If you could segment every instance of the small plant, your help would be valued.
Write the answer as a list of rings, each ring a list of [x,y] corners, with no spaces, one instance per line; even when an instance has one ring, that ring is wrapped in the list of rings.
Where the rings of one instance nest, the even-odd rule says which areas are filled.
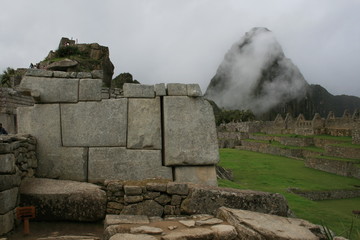
[[[323,224],[322,225],[322,229],[326,239],[329,240],[333,240],[333,239],[335,236],[333,232],[326,226]]]
[[[56,52],[56,56],[61,58],[62,57],[67,57],[71,56],[78,55],[80,54],[80,50],[79,49],[77,46],[62,46],[64,47],[60,47]]]

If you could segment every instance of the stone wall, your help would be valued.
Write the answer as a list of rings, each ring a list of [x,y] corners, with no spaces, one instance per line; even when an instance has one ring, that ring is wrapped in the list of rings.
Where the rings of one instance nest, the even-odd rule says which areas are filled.
[[[355,144],[360,144],[360,124],[358,124],[352,132],[352,143]]]
[[[260,212],[284,216],[288,216],[288,208],[286,200],[282,195],[262,192],[213,187],[208,187],[185,183],[175,182],[169,182],[162,180],[151,180],[149,181],[106,181],[105,184],[108,198],[107,209],[107,214],[143,215],[162,217],[168,215],[215,214],[218,208],[223,206]]]
[[[20,106],[32,106],[34,103],[33,99],[31,96],[27,96],[23,94],[23,92],[19,90],[15,90],[11,88],[0,88],[0,123],[2,123],[4,128],[6,129],[8,133],[12,133],[13,134],[17,132],[16,117],[16,108]]]
[[[214,116],[210,104],[202,98],[200,87],[196,84],[158,84],[154,86],[134,84],[124,84],[122,97],[113,98],[110,90],[108,95],[102,87],[102,81],[98,76],[91,73],[78,73],[34,70],[27,73],[21,83],[21,87],[28,88],[39,93],[36,104],[32,107],[24,107],[18,108],[18,120],[19,132],[32,134],[38,141],[38,147],[37,152],[39,160],[37,176],[41,177],[101,183],[106,179],[137,180],[149,178],[160,178],[181,181],[216,185],[215,165],[219,159],[218,147]]]
[[[14,228],[14,220],[15,208],[17,207],[19,200],[19,188],[22,178],[27,177],[32,177],[35,173],[37,166],[37,160],[35,152],[36,146],[36,141],[34,137],[27,135],[9,135],[0,137],[0,224],[0,236],[9,232]]]
[[[360,148],[342,146],[338,145],[328,145],[326,146],[325,147],[325,154],[328,156],[340,157],[341,158],[355,159],[359,160],[360,156]]]
[[[358,163],[350,161],[338,160],[329,159],[321,158],[308,158],[306,159],[305,160],[305,166],[323,171],[332,173],[348,177],[360,178],[360,166]]]
[[[316,201],[326,200],[343,199],[353,198],[360,197],[360,190],[340,190],[320,191],[304,191],[297,189],[288,189],[292,192],[296,194],[304,197],[311,200]]]

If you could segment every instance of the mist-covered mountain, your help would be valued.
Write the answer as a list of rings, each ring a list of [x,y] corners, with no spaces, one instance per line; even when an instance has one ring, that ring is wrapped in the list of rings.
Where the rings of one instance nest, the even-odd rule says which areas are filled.
[[[277,113],[292,113],[293,117],[301,113],[307,118],[311,118],[316,112],[325,117],[329,111],[334,111],[335,115],[341,116],[346,108],[351,111],[360,108],[360,98],[345,95],[337,96],[332,95],[324,88],[318,85],[309,85],[297,67],[285,55],[280,45],[272,32],[265,28],[253,28],[242,37],[239,42],[235,43],[226,54],[215,75],[212,79],[205,93],[205,97],[213,101],[220,107],[227,109],[249,109],[258,117],[264,119],[273,119]]]

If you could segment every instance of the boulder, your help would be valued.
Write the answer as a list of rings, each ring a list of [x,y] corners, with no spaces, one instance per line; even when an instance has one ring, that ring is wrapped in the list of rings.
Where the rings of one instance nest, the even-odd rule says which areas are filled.
[[[235,227],[230,225],[216,225],[211,227],[211,230],[213,230],[215,234],[215,240],[223,240],[221,239],[231,240],[235,239],[237,237],[237,233]]]
[[[36,218],[39,220],[54,220],[87,221],[85,222],[102,220],[105,216],[106,206],[106,194],[99,186],[89,183],[61,180],[38,178],[27,178],[21,183],[20,192],[21,205],[26,206],[35,206],[36,210]]]
[[[153,236],[146,234],[138,234],[122,233],[118,233],[111,237],[110,240],[157,240],[157,238]]]
[[[77,61],[65,58],[59,61],[54,62],[48,65],[47,68],[49,70],[54,70],[65,71],[69,68],[72,68],[78,65],[78,63]]]
[[[180,182],[191,182],[191,183],[207,185],[212,186],[217,186],[217,177],[216,172],[214,164],[213,166],[181,166],[173,168],[175,169],[174,173],[175,181]]]
[[[240,239],[273,239],[300,240],[304,239],[311,240],[325,239],[321,232],[320,226],[312,224],[309,222],[301,219],[289,218],[273,215],[254,212],[236,209],[221,207],[218,211],[217,216],[228,222],[235,227]]]
[[[0,214],[4,214],[14,209],[17,205],[18,201],[17,202],[19,188],[15,187],[16,188],[13,188],[0,192]]]
[[[0,236],[9,232],[13,229],[14,225],[14,210],[10,211],[5,214],[0,214]]]
[[[287,216],[288,212],[288,207],[286,199],[282,195],[278,194],[255,191],[225,188],[191,185],[189,194],[186,199],[183,200],[181,207],[182,212],[189,214],[194,214],[203,213],[215,215],[218,209],[223,206],[233,208],[273,214],[281,216]]]
[[[153,200],[146,200],[137,204],[133,204],[125,206],[121,213],[121,214],[128,215],[137,215],[156,216],[162,216],[164,211],[164,209],[160,204]]]

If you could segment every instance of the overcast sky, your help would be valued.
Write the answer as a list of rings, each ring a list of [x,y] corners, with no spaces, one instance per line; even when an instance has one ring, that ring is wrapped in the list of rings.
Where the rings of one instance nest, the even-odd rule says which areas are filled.
[[[214,75],[226,52],[248,31],[253,27],[266,27],[273,32],[282,46],[286,56],[297,65],[307,81],[312,84],[320,84],[334,94],[346,94],[360,96],[360,0],[202,0],[78,0],[60,1],[38,0],[1,0],[0,29],[0,71],[4,70],[9,66],[15,68],[25,67],[44,59],[50,50],[56,50],[62,36],[77,39],[81,43],[98,43],[109,47],[111,60],[115,66],[115,75],[124,72],[129,72],[142,83],[149,84],[164,82],[199,83],[204,93],[211,79]]]

